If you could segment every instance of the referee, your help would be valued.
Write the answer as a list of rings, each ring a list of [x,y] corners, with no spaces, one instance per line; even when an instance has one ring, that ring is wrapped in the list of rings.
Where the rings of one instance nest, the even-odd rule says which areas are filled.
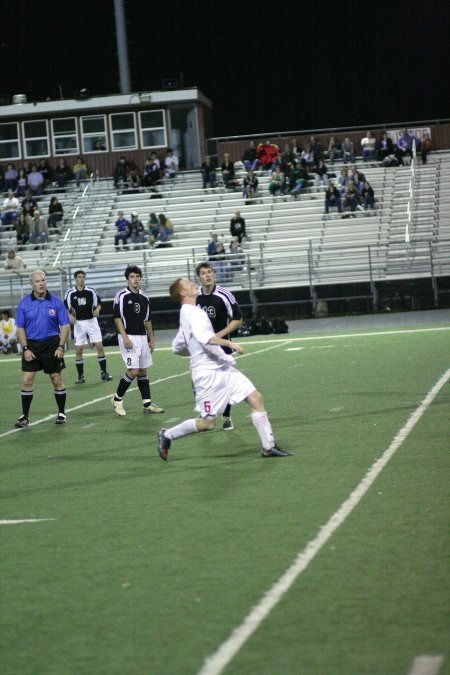
[[[15,428],[26,428],[29,423],[29,412],[33,396],[33,385],[36,372],[42,370],[51,377],[58,409],[56,424],[66,424],[65,410],[66,392],[60,372],[65,368],[64,357],[64,346],[68,338],[70,326],[67,311],[61,299],[47,291],[45,271],[37,269],[30,274],[31,294],[23,298],[17,308],[16,315],[17,335],[23,350],[22,357],[22,414],[15,423]]]
[[[68,290],[64,298],[64,303],[69,313],[70,322],[74,327],[74,334],[76,353],[75,364],[77,369],[78,377],[75,384],[81,384],[85,383],[84,371],[83,348],[89,342],[96,347],[100,372],[101,381],[109,381],[113,379],[106,369],[106,357],[103,346],[101,331],[97,320],[101,310],[101,300],[94,288],[85,285],[86,274],[82,269],[74,272],[75,287]]]

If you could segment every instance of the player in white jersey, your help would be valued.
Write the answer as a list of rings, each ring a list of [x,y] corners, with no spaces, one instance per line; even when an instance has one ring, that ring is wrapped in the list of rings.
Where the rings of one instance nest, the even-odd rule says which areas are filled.
[[[181,304],[179,330],[172,344],[172,351],[183,356],[190,356],[190,364],[192,380],[195,392],[196,406],[199,417],[195,419],[190,419],[168,429],[161,429],[158,434],[158,451],[161,458],[166,461],[172,441],[189,434],[214,429],[216,422],[216,416],[223,411],[228,403],[234,405],[244,400],[250,405],[252,422],[258,434],[262,445],[261,456],[266,457],[285,457],[293,454],[283,450],[275,443],[270,422],[264,407],[263,398],[249,379],[234,367],[235,361],[232,355],[224,352],[220,347],[227,346],[234,352],[242,354],[244,349],[234,342],[216,336],[210,321],[204,311],[195,305],[199,290],[195,283],[183,278],[177,278],[170,287],[170,294],[173,300]]]

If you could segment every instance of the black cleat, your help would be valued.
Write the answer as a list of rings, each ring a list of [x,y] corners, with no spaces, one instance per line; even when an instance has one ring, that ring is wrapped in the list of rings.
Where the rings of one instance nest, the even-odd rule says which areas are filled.
[[[60,425],[66,424],[67,418],[65,414],[61,413],[59,413],[55,421],[55,424]]]
[[[85,383],[85,378],[84,374],[83,374],[78,377],[78,378],[75,382],[75,384],[81,384]]]
[[[230,431],[234,429],[234,425],[231,417],[224,416],[223,419],[223,423],[222,427],[224,431]]]
[[[293,454],[294,453],[288,451],[282,450],[279,446],[275,444],[272,448],[268,450],[264,449],[261,450],[261,456],[264,457],[281,457],[292,456]]]
[[[24,415],[23,415],[19,417],[15,423],[15,428],[26,428],[29,424],[29,418]]]
[[[170,448],[171,444],[171,440],[165,437],[164,433],[166,430],[165,428],[161,428],[157,435],[158,441],[158,451],[160,456],[163,461],[167,461],[168,457],[168,452]]]
[[[114,378],[106,372],[102,372],[101,375],[101,380],[104,381],[110,381]]]

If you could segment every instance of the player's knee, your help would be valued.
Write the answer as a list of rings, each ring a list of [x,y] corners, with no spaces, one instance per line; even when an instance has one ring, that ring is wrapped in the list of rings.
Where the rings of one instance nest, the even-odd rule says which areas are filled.
[[[260,392],[256,389],[247,397],[247,401],[252,409],[258,412],[264,411],[264,403],[263,398]]]
[[[204,418],[197,418],[196,421],[196,425],[197,431],[201,432],[202,431],[206,431],[214,429],[216,424],[216,418],[214,417],[208,417]]]

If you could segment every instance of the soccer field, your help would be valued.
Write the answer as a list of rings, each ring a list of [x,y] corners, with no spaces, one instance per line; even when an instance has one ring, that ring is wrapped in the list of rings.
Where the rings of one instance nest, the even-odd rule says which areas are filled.
[[[278,444],[295,454],[283,459],[262,459],[245,402],[233,409],[234,431],[197,434],[173,442],[168,463],[161,462],[156,449],[157,430],[194,415],[188,361],[172,354],[168,343],[158,342],[150,375],[153,399],[167,410],[163,415],[143,415],[138,391],[134,384],[125,397],[126,418],[115,415],[109,400],[125,367],[117,350],[108,350],[108,369],[115,381],[101,383],[95,355],[89,351],[85,361],[86,385],[75,386],[74,352],[67,354],[64,380],[67,387],[67,426],[55,427],[56,407],[48,377],[38,373],[28,429],[12,429],[20,411],[20,360],[13,356],[0,359],[2,413],[0,423],[2,488],[0,514],[1,552],[1,675],[21,674],[264,675],[442,675],[450,673],[448,616],[450,389],[450,326],[443,324],[260,337],[240,340],[247,352],[236,362],[263,394]]]

